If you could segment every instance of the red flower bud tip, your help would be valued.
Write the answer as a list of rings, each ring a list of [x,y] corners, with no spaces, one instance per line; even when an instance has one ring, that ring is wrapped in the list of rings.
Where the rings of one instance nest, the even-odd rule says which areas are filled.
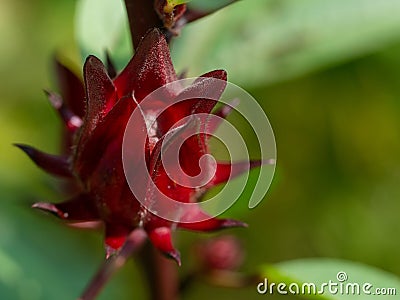
[[[81,79],[77,76],[69,69],[57,60],[55,60],[55,66],[56,76],[62,97],[63,102],[65,102],[65,106],[70,109],[72,113],[80,118],[83,118],[85,114],[85,103],[84,99],[85,95],[85,90],[83,85]]]
[[[52,213],[57,216],[63,219],[67,219],[68,217],[68,213],[64,213],[56,207],[57,206],[51,203],[37,202],[39,203],[34,203],[31,208],[35,208],[39,209]]]
[[[153,245],[160,250],[166,255],[171,258],[175,260],[180,267],[181,264],[180,255],[178,251],[174,248],[172,244],[171,233],[171,228],[167,227],[159,227],[148,231],[148,236]]]
[[[84,86],[76,75],[59,63],[56,64],[58,77],[61,88],[61,96],[47,92],[50,101],[65,123],[66,157],[47,154],[26,145],[17,144],[40,168],[53,175],[69,177],[69,182],[80,188],[74,198],[61,203],[37,203],[32,206],[47,211],[74,224],[104,224],[106,251],[108,257],[120,248],[129,234],[135,229],[143,228],[154,246],[180,264],[179,252],[172,246],[172,228],[181,228],[198,231],[211,231],[229,227],[246,227],[244,223],[232,220],[212,218],[196,206],[182,216],[179,222],[167,221],[153,214],[136,199],[129,186],[125,174],[122,161],[122,144],[127,123],[133,112],[145,97],[160,87],[177,80],[177,76],[173,68],[167,43],[160,31],[155,29],[149,32],[141,41],[134,56],[123,71],[112,80],[101,60],[93,56],[88,57],[83,68]],[[200,188],[191,188],[178,185],[168,175],[161,161],[161,145],[166,136],[172,135],[171,140],[181,140],[182,130],[173,126],[189,116],[201,113],[210,114],[216,103],[215,99],[219,99],[225,88],[226,72],[222,70],[216,70],[203,75],[190,86],[178,94],[169,95],[175,99],[184,99],[189,95],[198,95],[172,105],[160,114],[155,121],[157,129],[153,135],[149,136],[143,150],[139,147],[133,151],[132,156],[144,153],[149,174],[159,190],[178,202],[197,202],[208,188],[224,182],[231,176],[236,176],[261,164],[257,161],[253,162],[249,166],[243,163],[231,164],[219,163],[214,178],[206,185]],[[199,133],[184,140],[179,155],[179,161],[183,170],[191,177],[198,174],[200,157],[208,153],[208,135]],[[226,117],[236,104],[235,102],[216,111],[217,116]],[[143,111],[144,122],[153,120],[152,112]],[[191,127],[197,119],[191,118],[179,128]],[[155,101],[153,111],[161,110],[164,104]],[[219,84],[211,89],[210,85],[213,78],[220,79]],[[196,222],[199,217],[206,217],[200,222]],[[154,201],[149,193],[148,200]],[[219,124],[209,124],[214,128]],[[207,125],[200,121],[199,126]]]
[[[63,101],[62,97],[56,93],[45,91],[46,94],[49,100],[52,105],[58,112],[60,116],[64,122],[68,130],[72,132],[72,133],[76,131],[77,129],[81,127],[82,123],[82,119],[76,115],[70,110],[69,109]]]
[[[116,251],[122,247],[125,242],[127,237],[125,235],[123,236],[114,236],[106,237],[105,242],[106,255],[106,259],[108,259],[111,255],[115,254]]]
[[[196,252],[200,259],[201,264],[205,269],[207,271],[219,270],[232,271],[238,269],[243,262],[244,258],[244,252],[241,244],[239,240],[233,236],[227,235],[218,237],[204,242],[197,247]]]

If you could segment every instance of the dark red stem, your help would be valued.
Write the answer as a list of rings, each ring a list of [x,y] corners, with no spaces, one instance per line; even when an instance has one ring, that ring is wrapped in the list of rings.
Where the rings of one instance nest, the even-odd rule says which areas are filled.
[[[106,260],[92,279],[85,290],[81,296],[78,300],[94,300],[104,286],[108,281],[113,274],[124,265],[128,258],[137,250],[142,246],[147,236],[143,229],[135,229],[129,236],[126,242],[119,252],[119,253],[113,256]]]
[[[163,26],[162,22],[156,12],[154,8],[154,0],[125,0],[125,4],[129,21],[131,36],[134,49],[136,49],[140,41],[148,30],[155,28],[162,28]]]
[[[150,300],[175,300],[179,299],[179,280],[177,272],[178,267],[175,261],[166,257],[157,250],[149,243],[146,246],[142,248],[139,254],[139,261],[141,264],[149,286],[150,296]]]

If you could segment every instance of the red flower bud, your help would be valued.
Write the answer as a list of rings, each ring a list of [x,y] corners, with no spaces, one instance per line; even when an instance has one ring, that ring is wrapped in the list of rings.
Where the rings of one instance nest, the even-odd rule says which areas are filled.
[[[177,227],[197,231],[209,231],[236,226],[245,226],[244,223],[232,220],[212,218],[196,223],[189,223],[199,217],[207,215],[198,205],[182,217],[182,222],[175,223],[161,218],[153,214],[137,200],[129,188],[124,172],[122,160],[122,144],[126,126],[132,113],[145,97],[158,88],[177,80],[166,41],[160,31],[155,29],[149,32],[140,43],[134,56],[123,71],[112,80],[102,62],[94,56],[88,57],[83,68],[84,86],[74,74],[60,64],[57,65],[62,97],[53,93],[48,93],[51,102],[57,110],[65,124],[68,142],[67,157],[46,154],[28,146],[18,145],[37,165],[50,174],[68,177],[79,187],[79,191],[75,197],[62,203],[37,203],[32,206],[47,211],[73,223],[93,221],[102,221],[105,226],[105,240],[108,254],[120,248],[131,231],[140,227],[146,231],[150,240],[156,248],[179,262],[179,253],[174,249],[171,238],[172,229]],[[215,176],[207,185],[199,189],[180,186],[171,181],[161,162],[160,149],[164,137],[175,123],[190,115],[201,113],[211,114],[216,102],[208,99],[208,78],[214,78],[226,81],[226,71],[218,70],[203,75],[188,88],[175,97],[182,97],[193,90],[203,93],[204,97],[180,102],[168,108],[156,119],[157,133],[149,138],[144,148],[136,151],[144,151],[149,173],[159,189],[168,196],[179,202],[197,202],[208,188],[226,181],[231,173],[237,175],[248,170],[248,165],[237,164],[233,165],[218,164]],[[183,170],[190,175],[198,173],[198,162],[200,157],[208,152],[208,135],[198,134],[189,138],[183,143],[179,158]],[[227,106],[214,113],[224,118],[232,109]],[[217,90],[213,89],[213,98],[219,98],[225,87],[221,85]],[[258,166],[259,162],[253,162],[250,167]],[[152,116],[144,114],[144,121]],[[157,109],[156,101],[153,109]]]
[[[205,241],[197,247],[196,251],[202,266],[204,268],[209,271],[216,270],[222,270],[229,271],[236,270],[242,263],[244,259],[244,252],[242,246],[237,238],[233,236],[229,235],[225,235]]]

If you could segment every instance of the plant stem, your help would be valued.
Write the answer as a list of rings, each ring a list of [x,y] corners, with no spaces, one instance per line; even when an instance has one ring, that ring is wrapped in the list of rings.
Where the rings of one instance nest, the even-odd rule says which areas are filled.
[[[149,285],[150,299],[155,300],[177,300],[179,297],[179,281],[177,273],[178,266],[175,261],[167,258],[157,250],[149,243],[141,249],[139,262],[140,262],[148,283]]]
[[[157,270],[156,278],[158,283],[158,295],[155,296],[155,299],[160,300],[174,300],[178,299],[178,279],[177,270],[178,266],[177,266],[176,262],[171,259],[169,259],[164,256],[157,250],[153,249],[154,254],[153,255],[154,262],[156,266]]]
[[[136,229],[129,235],[125,243],[119,252],[115,255],[106,260],[92,279],[81,296],[78,300],[93,300],[99,293],[106,283],[114,273],[124,265],[127,260],[136,250],[142,246],[147,236],[143,229]]]
[[[154,28],[162,28],[163,26],[162,22],[156,12],[154,8],[154,0],[125,0],[125,4],[129,21],[131,36],[134,49],[136,49],[140,41],[147,31]]]

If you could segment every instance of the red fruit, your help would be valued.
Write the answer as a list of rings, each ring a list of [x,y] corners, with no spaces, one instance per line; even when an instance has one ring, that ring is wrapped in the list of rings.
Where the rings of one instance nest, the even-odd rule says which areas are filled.
[[[37,203],[32,206],[47,211],[71,222],[101,221],[105,226],[105,242],[109,253],[120,248],[131,231],[139,227],[144,228],[154,246],[179,262],[179,254],[172,245],[171,230],[176,227],[199,231],[211,231],[232,226],[245,226],[244,223],[232,220],[212,218],[196,223],[189,223],[200,215],[208,216],[198,206],[182,218],[182,222],[175,224],[151,213],[134,197],[127,183],[122,165],[122,143],[126,125],[133,111],[145,97],[158,88],[177,79],[171,60],[168,46],[163,35],[156,29],[149,32],[143,39],[137,48],[136,53],[123,71],[112,80],[109,76],[102,62],[94,56],[87,57],[83,70],[84,84],[71,72],[61,64],[57,65],[62,97],[52,93],[48,93],[51,102],[59,112],[67,130],[66,141],[66,156],[58,156],[46,154],[28,146],[18,145],[39,167],[54,175],[67,177],[79,187],[79,191],[75,197],[62,203]],[[163,168],[159,154],[162,139],[174,123],[192,114],[203,113],[210,114],[217,101],[199,97],[173,105],[161,114],[156,121],[158,130],[155,136],[149,137],[145,147],[137,151],[144,151],[149,171],[158,188],[176,201],[185,202],[198,201],[206,189],[226,181],[231,173],[237,175],[247,170],[249,166],[240,164],[234,165],[218,164],[216,175],[208,185],[200,190],[176,185],[171,188],[171,181]],[[198,172],[198,159],[208,151],[206,134],[199,134],[186,140],[183,144],[179,157],[183,170],[189,174]],[[214,78],[226,81],[226,71],[217,70],[203,75],[188,88],[174,97],[181,97],[192,90],[197,90],[207,95],[207,78]],[[224,117],[229,113],[230,107],[224,107],[214,114]],[[226,86],[221,86],[213,96],[219,98]],[[250,167],[260,165],[255,161]],[[152,116],[144,115],[145,121]]]

